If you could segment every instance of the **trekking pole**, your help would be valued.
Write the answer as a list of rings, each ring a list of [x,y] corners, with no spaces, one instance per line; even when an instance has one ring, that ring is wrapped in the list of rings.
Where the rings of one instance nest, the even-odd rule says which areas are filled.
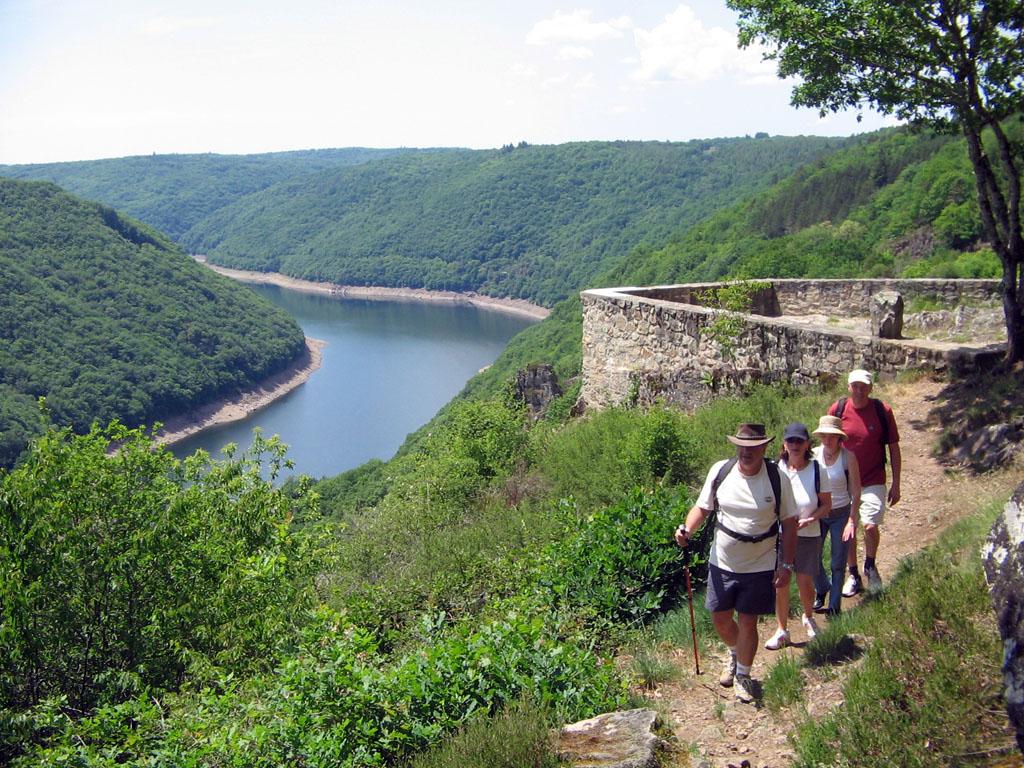
[[[695,670],[695,675],[700,676],[698,649],[697,644],[697,636],[695,626],[695,618],[693,604],[693,595],[689,563],[685,563],[685,577],[689,603],[689,609],[691,624]]]

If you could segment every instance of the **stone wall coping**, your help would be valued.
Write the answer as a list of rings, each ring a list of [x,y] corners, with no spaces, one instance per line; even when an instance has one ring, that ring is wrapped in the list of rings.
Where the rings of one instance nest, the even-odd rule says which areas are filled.
[[[678,301],[649,297],[643,293],[685,289],[706,289],[726,285],[725,281],[714,283],[696,283],[638,287],[620,287],[583,290],[580,297],[617,303],[660,307],[671,311],[710,316],[722,314],[741,316],[750,324],[809,331],[822,335],[848,339],[858,344],[868,345],[874,342],[908,348],[922,348],[948,353],[993,353],[1005,350],[1005,343],[1000,342],[980,344],[923,339],[881,339],[861,332],[819,324],[814,324],[790,318],[747,314]],[[947,283],[951,281],[922,278],[920,282]],[[987,283],[1000,283],[992,280],[973,280],[964,282]],[[790,279],[790,282],[806,284],[813,281]],[[892,282],[892,279],[874,278],[879,282]],[[831,280],[835,283],[849,283],[849,280]],[[774,279],[766,282],[776,283],[786,281]],[[830,282],[823,280],[816,280],[812,282]]]

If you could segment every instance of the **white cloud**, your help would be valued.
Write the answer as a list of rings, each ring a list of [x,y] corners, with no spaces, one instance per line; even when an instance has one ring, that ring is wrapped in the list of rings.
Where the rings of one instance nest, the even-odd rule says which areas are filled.
[[[574,60],[585,60],[593,58],[594,54],[593,50],[585,46],[564,46],[560,49],[556,58],[561,61]]]
[[[623,31],[634,26],[628,15],[605,21],[594,21],[590,10],[579,9],[568,13],[556,11],[554,16],[537,22],[526,36],[527,44],[536,46],[587,43],[617,39],[623,37]]]
[[[169,36],[184,30],[214,27],[218,22],[214,17],[171,17],[163,16],[147,19],[139,24],[137,30],[139,34],[155,37]]]
[[[537,75],[537,71],[536,66],[524,64],[520,62],[517,62],[512,65],[511,71],[514,76],[530,78]]]
[[[702,82],[724,77],[729,77],[743,84],[758,84],[777,82],[774,64],[762,61],[762,49],[755,44],[745,49],[738,49],[735,31],[717,27],[706,27],[689,6],[681,5],[652,30],[635,29],[634,36],[640,59],[639,68],[633,73],[636,79],[648,82],[669,81]]]
[[[569,78],[567,74],[561,74],[561,75],[546,77],[541,84],[544,89],[549,89],[563,85],[568,82]]]
[[[577,79],[573,86],[575,90],[579,91],[582,90],[590,90],[596,87],[596,81],[593,73],[587,73]]]

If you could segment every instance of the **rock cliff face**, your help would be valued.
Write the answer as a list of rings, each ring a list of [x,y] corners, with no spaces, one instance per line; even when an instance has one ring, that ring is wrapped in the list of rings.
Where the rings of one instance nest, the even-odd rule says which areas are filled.
[[[527,405],[534,419],[541,418],[551,401],[562,395],[562,391],[553,368],[550,364],[535,364],[517,372],[515,387],[516,398]]]
[[[982,554],[985,573],[1004,646],[1003,668],[1005,687],[1005,698],[1009,718],[1016,731],[1018,747],[1024,753],[1024,483],[1020,483],[993,527]]]

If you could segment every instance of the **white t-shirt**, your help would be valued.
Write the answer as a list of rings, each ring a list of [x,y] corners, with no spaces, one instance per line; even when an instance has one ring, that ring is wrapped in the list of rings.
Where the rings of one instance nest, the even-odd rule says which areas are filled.
[[[803,469],[797,472],[781,461],[779,466],[784,478],[788,479],[791,486],[798,513],[798,518],[810,517],[818,507],[818,498],[815,490],[814,463],[813,458]],[[819,464],[819,489],[821,493],[831,492],[832,485],[827,472]],[[820,537],[820,524],[817,520],[813,523],[799,530],[798,535],[802,537]]]
[[[849,459],[847,449],[841,447],[839,455],[835,462],[830,466],[825,463],[824,446],[818,446],[813,449],[814,456],[826,471],[831,482],[832,492],[832,508],[837,509],[853,503],[850,495],[847,474]]]
[[[748,477],[740,473],[738,461],[717,489],[719,505],[718,521],[731,530],[745,535],[754,536],[765,533],[776,521],[774,493],[764,465],[756,476]],[[775,570],[776,565],[776,537],[772,536],[759,542],[746,542],[738,540],[718,530],[711,550],[710,563],[723,570],[735,573],[750,573]],[[697,506],[706,510],[714,510],[712,486],[726,459],[712,466],[697,500]],[[785,519],[796,516],[797,512],[791,485],[780,471],[780,518]]]

